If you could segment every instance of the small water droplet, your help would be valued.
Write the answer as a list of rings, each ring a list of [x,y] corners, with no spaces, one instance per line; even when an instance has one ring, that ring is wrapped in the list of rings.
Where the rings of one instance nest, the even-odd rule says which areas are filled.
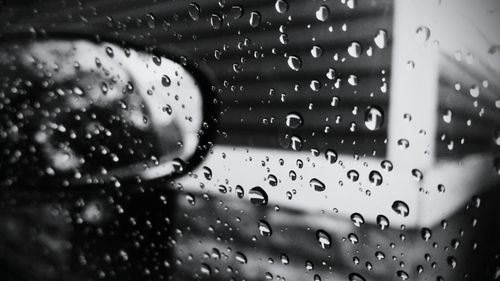
[[[380,186],[382,184],[383,180],[382,176],[379,171],[373,170],[369,173],[369,181],[376,186]]]
[[[209,167],[205,166],[203,168],[203,174],[207,180],[211,180],[212,178],[212,171]]]
[[[353,213],[350,218],[351,218],[351,220],[354,224],[355,226],[360,227],[365,223],[365,221],[362,215],[358,213]]]
[[[379,226],[381,230],[383,230],[389,227],[390,225],[389,221],[387,217],[383,215],[378,215],[376,219],[377,223]]]
[[[417,39],[420,43],[424,43],[427,42],[430,37],[430,35],[431,33],[429,28],[425,26],[421,26],[417,28],[416,33]]]
[[[384,29],[379,29],[376,34],[374,38],[374,41],[376,45],[379,49],[384,49],[387,45],[388,39],[388,35],[387,31],[383,30]]]
[[[268,237],[272,235],[272,231],[271,227],[267,221],[261,220],[260,219],[258,226],[259,231],[260,235],[265,236],[263,237]]]
[[[285,122],[287,127],[294,129],[301,127],[303,125],[303,121],[302,117],[299,113],[295,112],[291,112],[286,116],[286,120]]]
[[[200,12],[201,11],[200,6],[196,3],[191,3],[188,8],[188,12],[190,16],[193,21],[197,21],[199,20]]]
[[[350,273],[348,279],[349,277],[349,281],[366,281],[366,279],[361,275],[357,273]]]
[[[242,264],[246,264],[248,260],[247,261],[247,257],[244,254],[240,252],[236,252],[236,256],[235,257],[236,261],[237,261]]]
[[[362,51],[362,47],[361,44],[355,41],[352,41],[347,50],[349,55],[352,57],[357,58],[361,55]]]
[[[336,163],[337,159],[338,159],[338,155],[336,151],[332,149],[327,149],[325,152],[325,157],[330,164],[332,164]]]
[[[215,14],[212,14],[210,20],[211,25],[213,29],[217,30],[221,28],[222,24],[222,19],[219,15]]]
[[[164,87],[167,87],[171,85],[171,80],[169,76],[165,75],[163,75],[161,79],[161,82]]]
[[[430,229],[425,227],[423,228],[422,228],[420,233],[423,240],[427,242],[428,241],[429,241],[432,236],[432,233]]]
[[[382,127],[384,120],[383,111],[379,108],[376,106],[369,106],[365,112],[365,125],[369,130],[373,131],[378,130]]]

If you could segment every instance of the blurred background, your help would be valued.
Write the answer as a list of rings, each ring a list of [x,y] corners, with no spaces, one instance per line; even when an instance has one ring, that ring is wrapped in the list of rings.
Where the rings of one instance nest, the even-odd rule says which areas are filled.
[[[145,1],[14,1],[0,0],[2,42],[9,42],[13,32],[27,32],[37,39],[57,31],[128,41],[145,48],[143,60],[119,59],[108,54],[105,41],[90,55],[104,61],[102,68],[92,59],[75,56],[56,58],[38,54],[39,59],[51,62],[42,67],[35,66],[33,75],[14,71],[9,56],[33,50],[10,51],[8,43],[2,43],[2,80],[0,109],[2,121],[2,193],[0,217],[0,270],[7,280],[437,280],[495,280],[500,278],[498,185],[500,170],[500,37],[498,33],[500,5],[498,1],[404,0],[363,0],[307,1],[297,0]],[[111,109],[103,120],[119,116],[120,122],[106,125],[122,133],[83,143],[82,147],[123,145],[139,157],[123,158],[121,146],[116,147],[121,160],[110,164],[84,149],[81,157],[87,162],[77,172],[89,175],[83,187],[48,188],[46,166],[34,165],[49,156],[27,157],[10,146],[12,142],[29,150],[27,143],[9,138],[17,129],[18,111],[26,109],[25,102],[13,107],[12,97],[19,97],[17,84],[53,78],[41,77],[36,72],[57,73],[59,67],[85,61],[101,76],[86,80],[77,72],[63,79],[67,83],[89,89],[109,80],[119,90],[133,80],[136,106],[125,114]],[[178,102],[170,98],[198,96],[216,112],[213,142],[196,144],[210,149],[200,165],[183,176],[171,178],[171,170],[182,170],[182,160],[155,166],[154,157],[174,155],[172,148],[185,149],[177,140],[204,127],[200,118],[185,118],[186,112],[201,116],[199,102]],[[182,110],[181,120],[187,120],[167,129],[152,125],[134,125],[132,115],[139,112],[153,121],[164,114],[164,94],[174,111]],[[178,58],[178,64],[165,64],[153,74],[146,71],[159,59],[146,53],[154,49],[164,50]],[[187,60],[212,84],[205,90],[192,72],[178,75]],[[95,170],[111,175],[111,182],[95,180]],[[168,73],[168,85],[178,85],[175,90],[164,86],[163,72]],[[114,53],[127,53],[127,49],[113,44]],[[27,190],[23,177],[36,188]],[[149,165],[129,166],[145,160]],[[190,84],[180,79],[192,75]],[[21,159],[18,166],[13,165],[12,158]],[[195,129],[182,130],[192,122]],[[51,102],[47,112],[55,112]]]

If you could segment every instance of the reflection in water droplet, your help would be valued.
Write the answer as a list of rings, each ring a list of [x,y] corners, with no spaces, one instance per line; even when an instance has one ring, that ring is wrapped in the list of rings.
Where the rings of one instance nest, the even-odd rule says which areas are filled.
[[[365,112],[365,125],[369,130],[373,131],[378,130],[382,127],[384,120],[384,118],[382,110],[376,106],[369,106]]]
[[[315,58],[320,58],[323,53],[323,51],[321,47],[315,45],[315,46],[312,47],[311,51],[311,55]]]
[[[314,189],[315,191],[319,191],[320,192],[325,190],[326,188],[325,184],[319,180],[315,178],[314,178],[310,180],[310,187]]]
[[[380,251],[376,251],[375,254],[376,259],[379,260],[383,260],[385,259],[385,255],[384,253]]]
[[[404,217],[406,217],[408,216],[410,211],[408,205],[404,202],[399,200],[395,200],[397,201],[394,201],[391,207],[392,207],[393,211],[400,215]]]
[[[385,170],[388,171],[392,171],[393,167],[393,165],[391,161],[387,160],[383,160],[381,163],[381,167]]]
[[[318,230],[316,233],[316,238],[318,242],[323,249],[329,249],[331,246],[331,238],[329,234],[323,230]]]
[[[296,56],[290,55],[288,58],[287,62],[289,67],[293,70],[295,71],[299,71],[302,65],[302,62],[300,58]]]
[[[318,8],[318,9],[315,13],[316,17],[318,20],[323,22],[326,21],[329,16],[330,12],[328,7],[324,5],[323,5]]]
[[[349,55],[352,57],[357,58],[361,55],[362,49],[362,48],[361,44],[355,41],[352,41],[347,50]]]
[[[356,234],[352,233],[351,232],[348,236],[348,238],[352,245],[353,244],[357,244],[359,241],[358,236]]]
[[[254,204],[255,205],[266,205],[268,201],[268,196],[266,192],[260,187],[256,186],[258,187],[251,188],[249,192],[250,202]]]
[[[288,11],[289,7],[288,3],[284,0],[277,0],[275,3],[275,8],[278,13],[282,14]]]
[[[194,195],[190,193],[187,193],[185,197],[187,202],[192,206],[193,206],[197,203],[196,202]]]
[[[263,237],[268,237],[272,235],[272,231],[271,227],[267,221],[261,220],[260,219],[258,226],[259,231],[260,235],[265,236]]]
[[[272,186],[277,186],[278,182],[278,180],[276,176],[272,174],[271,173],[268,177],[268,183]]]
[[[303,122],[302,116],[298,113],[296,112],[291,112],[286,116],[286,120],[285,122],[287,127],[294,129],[302,126]]]
[[[249,22],[251,27],[255,28],[258,27],[261,21],[261,17],[260,13],[254,11],[250,13],[250,17]]]
[[[200,12],[201,11],[200,6],[196,3],[191,3],[188,8],[188,12],[190,16],[193,21],[197,21],[199,20]]]

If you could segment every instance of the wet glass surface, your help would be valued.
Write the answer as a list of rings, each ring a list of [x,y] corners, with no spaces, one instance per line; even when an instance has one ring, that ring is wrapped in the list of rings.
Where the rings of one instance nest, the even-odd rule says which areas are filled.
[[[483,280],[500,279],[499,207],[500,143],[500,37],[498,33],[500,7],[497,1],[421,1],[357,0],[313,1],[292,0],[154,1],[121,0],[105,1],[0,1],[0,272],[3,280]]]

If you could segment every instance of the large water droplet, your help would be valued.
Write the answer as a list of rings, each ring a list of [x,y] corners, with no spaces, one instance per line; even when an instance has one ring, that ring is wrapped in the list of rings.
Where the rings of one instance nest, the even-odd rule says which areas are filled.
[[[432,236],[432,233],[430,229],[428,228],[422,228],[420,234],[421,232],[421,236],[423,240],[427,242],[428,241],[429,241]]]
[[[351,170],[347,172],[347,178],[354,182],[356,182],[359,178],[359,173],[355,170]]]
[[[383,180],[382,176],[379,171],[374,170],[369,173],[369,181],[376,186],[380,186],[382,184]]]
[[[236,256],[235,257],[236,261],[237,261],[242,264],[246,264],[247,262],[247,258],[244,254],[240,252],[236,252]]]
[[[390,225],[389,221],[387,217],[383,215],[378,215],[376,219],[377,223],[379,226],[381,230],[383,230],[389,227]]]
[[[286,116],[286,120],[285,122],[287,127],[294,129],[302,126],[303,122],[302,116],[298,113],[296,112],[291,112]]]
[[[402,280],[406,280],[409,279],[409,274],[406,272],[402,270],[398,270],[400,271],[397,271],[396,275]]]
[[[221,28],[222,24],[222,19],[219,15],[215,14],[212,14],[210,18],[210,21],[212,28],[217,30]]]
[[[315,13],[316,17],[318,20],[323,22],[327,20],[329,16],[330,12],[329,8],[325,5],[323,5],[319,7]]]
[[[295,71],[299,71],[302,65],[302,62],[300,58],[296,56],[292,55],[290,55],[287,60],[288,65],[291,69]]]
[[[289,7],[288,3],[284,0],[277,0],[275,3],[275,8],[278,13],[282,14],[288,11]]]
[[[362,215],[358,213],[353,213],[350,218],[351,218],[351,220],[354,224],[355,226],[359,227],[365,223],[365,221]]]
[[[365,125],[369,130],[373,131],[378,130],[382,127],[384,120],[384,118],[382,110],[376,106],[370,106],[365,112]]]
[[[255,28],[259,26],[261,21],[261,17],[260,13],[254,11],[250,13],[250,17],[249,22],[251,27]]]
[[[331,246],[331,238],[329,234],[326,231],[322,230],[318,230],[316,233],[316,238],[318,242],[323,249],[329,249]]]
[[[416,32],[417,40],[421,43],[423,43],[427,42],[430,36],[430,30],[428,27],[424,26],[421,26],[417,28]]]
[[[268,196],[266,192],[260,187],[256,186],[258,187],[251,188],[249,192],[250,202],[254,204],[255,205],[266,205],[268,201]]]
[[[310,180],[310,187],[314,189],[315,191],[319,191],[320,192],[325,190],[326,188],[325,184],[319,180],[315,178],[314,178]]]
[[[376,34],[374,38],[374,41],[377,47],[381,49],[384,49],[387,45],[388,39],[388,35],[387,31],[383,30],[384,29],[379,29]]]
[[[201,11],[200,6],[196,3],[191,3],[188,8],[188,12],[190,16],[193,21],[197,21],[199,20],[200,12]]]
[[[349,281],[366,281],[366,279],[361,275],[357,273],[350,273],[348,279],[349,277]]]
[[[362,48],[361,44],[355,41],[352,41],[347,50],[349,55],[352,57],[357,58],[361,55],[362,49]]]
[[[332,149],[327,149],[325,152],[325,156],[328,162],[332,164],[336,163],[337,159],[338,159],[338,155],[336,151]]]
[[[237,185],[235,189],[236,191],[237,196],[240,200],[241,199],[244,197],[244,190],[242,186],[238,185]]]
[[[292,136],[291,139],[291,146],[293,150],[297,151],[301,150],[302,146],[302,140],[297,136]]]
[[[258,226],[259,231],[260,235],[267,237],[271,236],[272,235],[272,231],[271,227],[267,221],[261,220],[260,219]]]
[[[161,79],[161,82],[164,87],[167,87],[171,85],[171,80],[169,76],[167,75],[163,75]]]
[[[404,202],[399,200],[395,200],[397,201],[394,201],[391,207],[392,207],[393,211],[400,215],[404,217],[406,217],[408,216],[410,211],[408,205]]]

